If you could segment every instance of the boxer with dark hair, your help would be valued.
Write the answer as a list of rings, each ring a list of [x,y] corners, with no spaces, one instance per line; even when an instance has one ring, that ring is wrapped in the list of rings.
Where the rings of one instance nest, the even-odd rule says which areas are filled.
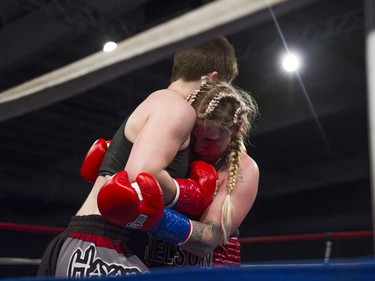
[[[141,260],[129,250],[128,245],[131,239],[132,228],[145,231],[152,229],[162,221],[164,206],[175,202],[185,212],[183,201],[192,186],[205,190],[204,177],[209,177],[209,189],[214,190],[216,186],[216,171],[206,163],[198,165],[196,170],[191,172],[191,180],[182,180],[188,175],[189,165],[189,150],[190,135],[196,120],[196,113],[191,105],[186,101],[187,97],[201,85],[200,77],[206,75],[211,78],[231,82],[238,73],[234,48],[223,36],[210,42],[176,53],[174,60],[173,72],[170,87],[151,93],[123,122],[107,149],[107,143],[98,142],[105,154],[97,177],[95,172],[86,172],[97,165],[85,160],[81,172],[94,182],[92,189],[79,211],[72,219],[65,232],[55,238],[45,250],[37,275],[70,277],[117,276],[148,272],[147,268]],[[111,207],[117,204],[127,206],[124,217]],[[103,219],[97,203],[99,191],[102,204],[102,212],[106,213],[107,220]],[[87,159],[95,158],[96,149],[88,151]],[[127,196],[121,196],[124,189],[128,192]],[[104,204],[108,199],[112,202]]]

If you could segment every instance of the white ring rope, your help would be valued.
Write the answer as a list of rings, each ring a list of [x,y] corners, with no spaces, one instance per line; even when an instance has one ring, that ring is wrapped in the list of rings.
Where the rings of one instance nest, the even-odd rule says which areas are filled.
[[[24,258],[6,257],[0,257],[0,265],[39,265],[41,261],[41,259],[30,259]]]

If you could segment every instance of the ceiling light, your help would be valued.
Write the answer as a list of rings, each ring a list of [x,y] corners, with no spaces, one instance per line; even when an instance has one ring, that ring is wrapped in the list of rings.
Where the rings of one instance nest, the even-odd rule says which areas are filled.
[[[282,63],[283,67],[286,71],[291,72],[298,70],[298,69],[300,65],[300,59],[298,55],[291,53],[289,53],[283,56]]]
[[[103,51],[106,52],[110,52],[114,50],[115,48],[116,50],[117,44],[115,42],[111,41],[107,42],[106,42],[103,47]]]

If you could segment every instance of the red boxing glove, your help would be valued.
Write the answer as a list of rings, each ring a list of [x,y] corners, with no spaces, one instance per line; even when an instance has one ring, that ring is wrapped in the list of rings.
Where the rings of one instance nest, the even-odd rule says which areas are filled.
[[[133,184],[129,182],[127,171],[123,170],[114,175],[110,180],[105,183],[99,192],[97,200],[99,210],[105,219],[116,226],[125,227],[146,231],[155,226],[161,219],[163,215],[164,203],[162,191],[158,183],[154,177],[146,173],[140,173]]]
[[[96,140],[91,147],[87,153],[85,157],[81,166],[80,173],[81,177],[91,183],[95,182],[103,159],[111,140],[107,140],[107,141],[102,138],[101,138],[97,140]]]
[[[202,214],[212,201],[215,193],[218,189],[218,174],[213,166],[203,161],[198,160],[191,163],[190,166],[190,179],[173,179],[176,181],[177,193],[173,202],[168,206],[180,212],[190,215],[197,216]]]

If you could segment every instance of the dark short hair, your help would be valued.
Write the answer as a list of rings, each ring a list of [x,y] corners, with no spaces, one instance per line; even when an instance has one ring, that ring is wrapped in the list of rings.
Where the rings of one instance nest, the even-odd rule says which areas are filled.
[[[238,74],[238,65],[234,47],[232,45],[225,37],[222,36],[206,43],[201,44],[197,46],[176,52],[174,56],[171,80],[171,82],[175,81],[181,78],[187,81],[194,81],[198,80],[203,76],[215,71],[218,71],[218,80],[227,82],[231,82]]]

